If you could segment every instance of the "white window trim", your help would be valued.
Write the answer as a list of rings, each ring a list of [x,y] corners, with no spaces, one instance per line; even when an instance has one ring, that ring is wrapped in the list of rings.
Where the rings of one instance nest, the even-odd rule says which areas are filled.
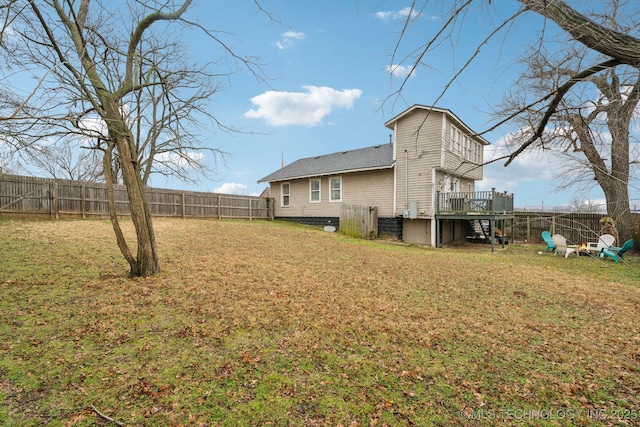
[[[464,159],[478,164],[482,163],[482,152],[483,148],[481,144],[476,141],[471,137],[463,132],[452,124],[451,127],[451,134],[449,147],[449,151],[459,156]]]
[[[290,207],[291,203],[291,186],[290,182],[280,183],[280,195],[281,207],[286,208]],[[285,204],[284,201],[285,195],[283,190],[285,185],[287,185],[289,190],[287,195],[288,197],[288,204]]]
[[[321,193],[321,189],[322,185],[321,183],[321,179],[317,178],[313,178],[309,179],[309,203],[321,203],[321,198],[322,200]],[[312,194],[314,190],[312,188],[312,182],[314,182],[315,181],[319,182],[318,183],[318,191],[317,189],[318,195],[318,200],[312,200]]]
[[[337,176],[339,177],[331,177],[329,180],[329,201],[339,203],[337,202],[342,202],[343,190],[343,181],[341,176]],[[333,191],[333,187],[332,189],[331,182],[336,179],[339,180],[340,184],[340,198],[338,199],[333,199],[332,193]]]

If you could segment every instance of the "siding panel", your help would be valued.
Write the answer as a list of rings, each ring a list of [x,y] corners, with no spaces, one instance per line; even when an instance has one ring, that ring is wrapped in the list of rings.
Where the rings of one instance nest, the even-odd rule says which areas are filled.
[[[290,180],[290,188],[291,198],[289,207],[282,207],[280,202],[281,198],[280,183],[271,183],[271,195],[276,199],[275,217],[300,217],[304,216],[317,217],[339,217],[342,204],[358,204],[366,206],[378,206],[378,216],[393,216],[393,169],[387,169],[375,171],[369,171],[321,177],[321,190],[320,203],[310,203],[309,198],[309,178]],[[330,188],[329,181],[331,177],[342,177],[342,202],[329,202]]]
[[[451,133],[452,125],[461,132],[465,131],[459,126],[457,126],[449,120],[447,120],[443,139],[444,155],[444,163],[442,167],[447,170],[453,171],[457,174],[471,180],[482,180],[483,176],[483,168],[474,163],[471,162],[452,150]],[[480,163],[483,159],[483,146],[480,144]],[[472,136],[466,133],[467,138]],[[478,143],[478,141],[473,142]]]
[[[396,215],[402,215],[403,210],[408,209],[408,203],[414,200],[418,202],[418,209],[419,217],[427,218],[433,215],[434,184],[432,180],[432,169],[441,165],[442,122],[443,114],[439,112],[419,110],[402,118],[397,126],[396,139],[396,157],[397,200]]]

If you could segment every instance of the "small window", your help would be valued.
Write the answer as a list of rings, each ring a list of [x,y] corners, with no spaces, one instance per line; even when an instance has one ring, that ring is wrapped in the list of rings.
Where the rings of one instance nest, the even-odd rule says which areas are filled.
[[[471,153],[471,144],[472,142],[468,136],[464,136],[464,158],[467,160],[472,160]]]
[[[290,184],[288,183],[285,183],[281,184],[281,205],[282,207],[286,207],[290,206]]]
[[[451,150],[453,153],[460,154],[461,152],[461,138],[462,136],[460,132],[457,128],[453,127],[452,126],[451,137]]]
[[[339,202],[342,200],[341,195],[342,180],[341,177],[337,177],[339,178],[331,178],[330,181],[330,201],[335,202]]]
[[[310,203],[319,203],[321,200],[321,183],[319,179],[311,179],[310,182],[310,197],[309,199]]]

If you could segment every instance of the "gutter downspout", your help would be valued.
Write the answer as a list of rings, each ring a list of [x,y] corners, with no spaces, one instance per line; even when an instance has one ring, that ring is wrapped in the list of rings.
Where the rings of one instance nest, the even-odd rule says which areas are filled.
[[[405,154],[405,209],[409,209],[408,200],[408,152],[405,148],[404,152]]]

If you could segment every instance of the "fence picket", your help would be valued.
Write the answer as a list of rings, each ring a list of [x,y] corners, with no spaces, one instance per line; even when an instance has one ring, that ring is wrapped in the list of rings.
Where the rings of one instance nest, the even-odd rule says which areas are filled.
[[[0,174],[0,215],[11,214],[20,214],[34,216],[52,216],[56,218],[63,216],[109,216],[106,184]],[[146,192],[152,216],[191,218],[245,219],[273,219],[272,204],[269,199],[253,196],[184,191],[152,188],[148,187]],[[119,215],[128,216],[130,212],[126,188],[118,184],[115,188],[116,211]]]

